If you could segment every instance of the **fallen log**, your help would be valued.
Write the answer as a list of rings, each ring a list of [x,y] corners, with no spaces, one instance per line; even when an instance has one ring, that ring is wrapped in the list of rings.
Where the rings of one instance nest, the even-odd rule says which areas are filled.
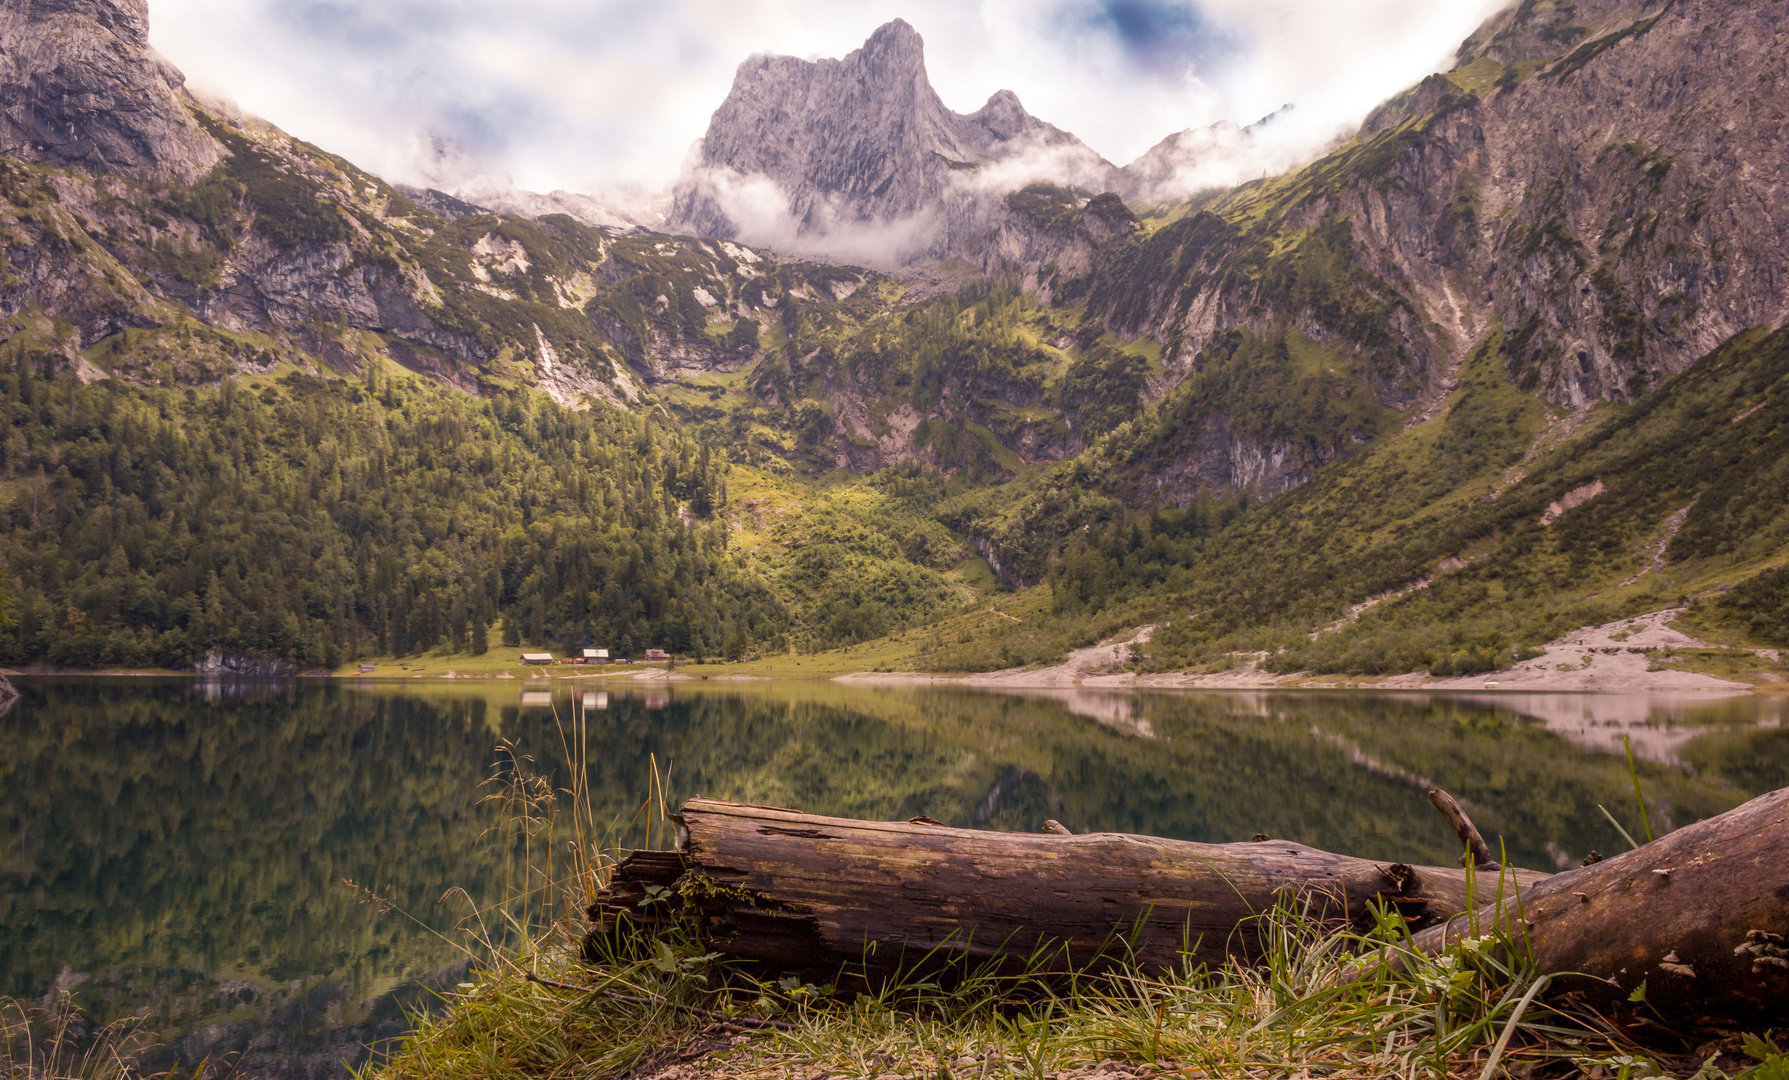
[[[1553,991],[1577,995],[1593,1007],[1624,1010],[1628,1021],[1679,1032],[1710,1026],[1776,1027],[1789,1022],[1789,793],[1784,788],[1631,851],[1554,875],[1508,869],[1469,876],[1464,869],[1376,863],[1264,837],[1249,843],[1205,844],[1123,834],[1012,834],[950,828],[922,817],[906,822],[857,821],[702,799],[684,804],[680,850],[634,852],[622,861],[590,911],[593,941],[633,925],[693,918],[708,946],[728,956],[822,979],[892,970],[931,952],[973,958],[1020,958],[1051,944],[1055,961],[1077,965],[1119,957],[1154,971],[1258,956],[1257,917],[1284,901],[1331,924],[1367,925],[1373,901],[1386,903],[1422,929],[1411,942],[1431,954],[1462,936],[1501,928],[1553,981]],[[1460,835],[1472,860],[1489,853],[1468,822]],[[1466,819],[1452,799],[1437,799],[1445,815],[1452,824]],[[1468,897],[1484,898],[1502,883],[1502,902],[1473,906]]]
[[[1789,1022],[1789,827],[1789,788],[1761,796],[1731,811],[1681,828],[1641,847],[1537,882],[1496,910],[1492,905],[1418,933],[1413,944],[1427,952],[1439,951],[1448,941],[1494,925],[1500,920],[1528,943],[1540,971],[1556,975],[1555,985],[1602,1008],[1642,1004],[1645,1022],[1688,1029],[1716,1023],[1764,1027]]]
[[[1418,927],[1440,922],[1470,907],[1466,869],[1392,864],[1334,854],[1283,840],[1209,844],[1124,834],[1018,834],[951,828],[932,821],[872,822],[801,814],[790,810],[697,799],[683,805],[680,820],[686,835],[679,852],[635,852],[622,862],[590,912],[595,936],[619,925],[694,916],[710,949],[777,969],[830,977],[842,969],[890,970],[935,950],[975,958],[1025,957],[1044,945],[1075,966],[1121,956],[1154,971],[1259,955],[1255,919],[1284,902],[1328,923],[1371,926],[1371,902],[1386,902]],[[1505,875],[1525,888],[1537,886],[1547,875],[1520,870]],[[1487,896],[1495,886],[1496,874],[1476,875]]]

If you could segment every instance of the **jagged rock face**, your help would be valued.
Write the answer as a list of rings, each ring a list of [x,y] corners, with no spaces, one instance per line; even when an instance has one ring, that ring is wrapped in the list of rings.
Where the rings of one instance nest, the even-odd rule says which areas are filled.
[[[1688,0],[1594,38],[1511,91],[1490,96],[1463,124],[1455,143],[1467,152],[1460,190],[1477,183],[1482,201],[1470,263],[1484,269],[1492,311],[1510,337],[1505,352],[1517,381],[1565,404],[1630,398],[1699,359],[1735,333],[1755,325],[1781,326],[1789,312],[1789,190],[1777,180],[1789,156],[1789,86],[1784,83],[1783,57],[1789,48],[1789,4]]]
[[[1641,9],[1632,4],[1524,5],[1492,21],[1461,49],[1470,64],[1417,90],[1411,115],[1434,114],[1422,132],[1398,134],[1398,115],[1377,118],[1381,139],[1403,143],[1388,178],[1350,190],[1338,206],[1354,216],[1360,248],[1378,271],[1400,284],[1453,339],[1454,351],[1500,327],[1509,371],[1521,386],[1570,406],[1631,398],[1690,365],[1739,330],[1789,318],[1788,192],[1772,180],[1789,158],[1789,106],[1780,64],[1788,31],[1785,5],[1693,0]]]
[[[145,0],[9,0],[0,7],[0,153],[32,160],[104,170],[142,180],[154,178],[198,179],[216,163],[221,153],[190,116],[181,97],[184,78],[149,49]]]
[[[1314,337],[1360,347],[1389,338],[1403,358],[1379,396],[1393,408],[1438,401],[1471,348],[1501,329],[1505,363],[1518,384],[1567,406],[1630,399],[1750,325],[1781,325],[1789,313],[1789,189],[1774,181],[1789,153],[1789,100],[1780,67],[1789,31],[1786,5],[1686,0],[1642,10],[1629,3],[1525,4],[1494,19],[1461,49],[1468,63],[1401,96],[1371,116],[1355,144],[1279,183],[1277,196],[1240,191],[1231,199],[1281,198],[1265,224],[1162,230],[1132,265],[1176,267],[1168,278],[1145,279],[1114,263],[1103,309],[1116,330],[1153,333],[1175,343],[1186,366],[1218,332],[1277,319],[1293,321]],[[1249,263],[1275,235],[1285,240],[1327,224],[1346,229],[1358,288],[1383,298],[1396,315],[1358,334],[1317,307],[1278,307]]]
[[[1780,62],[1789,41],[1789,5],[1693,0],[1647,6],[1614,2],[1525,3],[1493,19],[1462,47],[1460,67],[1427,80],[1375,112],[1352,144],[1299,171],[1224,194],[1197,212],[1101,259],[1088,308],[1114,332],[1163,340],[1170,381],[1192,377],[1237,333],[1271,344],[1293,329],[1350,363],[1376,399],[1411,423],[1441,414],[1466,358],[1487,347],[1519,387],[1571,408],[1636,398],[1746,328],[1789,320],[1789,190],[1775,181],[1789,155],[1789,99]],[[1338,439],[1242,440],[1280,467],[1251,482],[1239,462],[1237,436],[1253,425],[1215,397],[1176,406],[1185,430],[1151,443],[1135,461],[1139,489],[1179,502],[1202,490],[1292,486],[1372,433],[1342,430]]]
[[[1071,135],[1029,115],[1011,92],[1000,91],[975,113],[963,116],[946,108],[928,83],[920,35],[899,19],[880,28],[863,47],[840,60],[807,61],[789,57],[754,57],[739,68],[731,93],[714,115],[694,165],[680,181],[667,226],[674,231],[820,248],[870,256],[862,261],[904,262],[919,256],[973,253],[1000,208],[1000,197],[1044,176],[1083,175],[1094,192],[1111,188],[1117,171]]]

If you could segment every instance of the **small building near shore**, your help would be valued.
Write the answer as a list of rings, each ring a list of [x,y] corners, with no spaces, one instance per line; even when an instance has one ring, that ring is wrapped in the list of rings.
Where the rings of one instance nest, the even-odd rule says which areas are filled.
[[[644,653],[643,662],[648,663],[665,662],[669,662],[670,656],[665,650],[653,648],[647,648]]]
[[[611,661],[608,649],[586,648],[581,651],[584,664],[607,664]]]
[[[553,653],[547,652],[527,652],[521,654],[520,662],[525,665],[551,665],[554,661]]]

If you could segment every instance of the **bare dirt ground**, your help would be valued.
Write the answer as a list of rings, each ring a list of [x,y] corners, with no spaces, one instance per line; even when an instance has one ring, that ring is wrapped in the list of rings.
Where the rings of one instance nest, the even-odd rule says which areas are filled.
[[[1223,672],[1140,674],[1116,670],[1128,662],[1131,646],[1148,642],[1153,626],[1071,653],[1062,664],[960,676],[929,675],[914,673],[860,673],[838,677],[840,681],[890,685],[939,684],[1011,689],[1072,688],[1130,689],[1141,688],[1240,689],[1321,688],[1332,684],[1361,689],[1515,690],[1519,691],[1738,694],[1754,692],[1751,684],[1690,671],[1648,670],[1655,655],[1665,650],[1713,647],[1669,626],[1682,609],[1669,609],[1602,625],[1583,628],[1546,645],[1544,654],[1505,670],[1467,677],[1437,678],[1420,672],[1372,680],[1332,680],[1306,675],[1277,675],[1261,668],[1260,657],[1239,658],[1237,667]]]
[[[1474,676],[1424,681],[1424,688],[1467,689],[1659,692],[1706,691],[1741,693],[1753,690],[1750,684],[1694,672],[1672,670],[1648,671],[1653,655],[1665,650],[1714,647],[1669,626],[1682,609],[1668,609],[1625,620],[1580,629],[1548,644],[1543,655],[1501,671]]]

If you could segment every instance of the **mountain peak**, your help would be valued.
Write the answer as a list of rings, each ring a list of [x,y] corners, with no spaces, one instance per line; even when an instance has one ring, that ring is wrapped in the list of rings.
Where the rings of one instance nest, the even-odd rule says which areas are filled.
[[[1058,172],[1064,162],[1099,185],[1115,170],[1072,136],[1030,116],[1012,91],[998,91],[975,114],[961,115],[946,108],[926,78],[922,35],[897,18],[877,29],[862,47],[839,59],[809,61],[788,57],[756,57],[740,66],[731,92],[714,114],[698,153],[679,182],[668,229],[885,264],[928,254],[947,254],[986,235],[986,206],[1004,182],[1015,188],[1046,176],[1004,169],[996,179],[984,167],[1047,157]],[[847,233],[865,243],[853,247]]]
[[[903,19],[897,18],[884,24],[873,32],[860,51],[869,59],[879,63],[892,62],[923,69],[924,59],[924,44],[922,35]]]
[[[971,115],[971,119],[984,126],[1002,139],[1009,139],[1038,123],[1024,108],[1016,94],[1009,90],[1002,89],[992,94],[981,109]]]
[[[822,64],[838,64],[860,75],[866,87],[885,86],[898,95],[912,92],[922,96],[932,93],[925,64],[924,39],[909,23],[897,18],[879,27],[862,46],[839,61],[821,61]]]

